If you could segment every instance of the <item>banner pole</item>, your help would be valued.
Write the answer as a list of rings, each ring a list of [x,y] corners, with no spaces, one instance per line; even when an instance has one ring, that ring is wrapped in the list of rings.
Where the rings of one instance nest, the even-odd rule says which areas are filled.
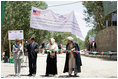
[[[9,50],[10,52],[9,56],[11,59],[11,40],[9,40]]]
[[[22,49],[24,49],[24,45],[23,38],[22,41]],[[23,63],[24,61],[24,50],[22,51],[23,59]]]

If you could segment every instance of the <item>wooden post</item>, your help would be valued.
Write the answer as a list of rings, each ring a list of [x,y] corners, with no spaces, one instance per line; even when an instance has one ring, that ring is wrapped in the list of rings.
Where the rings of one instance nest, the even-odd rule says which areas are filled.
[[[9,52],[10,52],[9,56],[11,59],[11,53],[12,55],[11,50],[11,40],[9,40]]]
[[[22,45],[23,53],[22,51],[23,59],[23,63],[24,61],[24,43],[22,38]]]

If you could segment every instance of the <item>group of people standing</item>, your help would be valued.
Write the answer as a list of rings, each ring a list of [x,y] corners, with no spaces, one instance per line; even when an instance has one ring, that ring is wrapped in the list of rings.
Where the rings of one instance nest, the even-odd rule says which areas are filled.
[[[88,39],[87,44],[87,50],[90,51],[96,51],[96,42],[94,40],[91,42],[90,43]]]
[[[68,37],[67,40],[67,42],[66,49],[65,51],[66,51],[66,57],[64,71],[63,71],[64,73],[67,72],[69,73],[69,76],[72,76],[72,71],[74,71],[74,76],[77,76],[77,73],[81,72],[81,67],[82,65],[80,53],[73,52],[76,50],[76,51],[80,51],[79,47],[77,43],[73,42],[73,38],[72,37]],[[48,51],[47,52],[47,58],[46,63],[47,63],[46,67],[46,71],[45,76],[54,75],[58,74],[57,71],[57,52],[55,51],[59,50],[58,46],[55,42],[55,39],[54,38],[50,38],[49,43],[46,47]],[[37,54],[39,50],[39,47],[38,42],[37,44],[34,40],[34,38],[30,38],[29,41],[30,41],[29,45],[28,43],[25,51],[28,52],[29,66],[29,72],[28,76],[34,76],[36,75],[37,63],[36,65],[37,61]],[[20,75],[21,60],[22,52],[23,48],[22,50],[22,45],[21,45],[19,40],[16,40],[16,44],[13,45],[13,53],[14,57],[15,71],[15,75]],[[69,52],[67,51],[66,50],[69,50],[72,52]],[[52,51],[49,50],[54,50]]]

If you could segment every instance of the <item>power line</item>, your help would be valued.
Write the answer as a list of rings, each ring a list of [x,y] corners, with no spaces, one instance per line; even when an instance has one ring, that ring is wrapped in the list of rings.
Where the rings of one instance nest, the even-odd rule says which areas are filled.
[[[77,1],[75,2],[69,3],[56,5],[49,6],[47,7],[52,7],[63,6],[72,4],[79,3],[81,1]]]

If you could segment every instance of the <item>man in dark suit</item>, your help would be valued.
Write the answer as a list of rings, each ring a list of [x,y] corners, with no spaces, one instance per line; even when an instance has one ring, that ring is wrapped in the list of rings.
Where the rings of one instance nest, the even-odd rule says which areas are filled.
[[[27,45],[27,47],[26,51],[28,52],[29,66],[29,72],[28,76],[33,76],[31,75],[35,76],[36,74],[36,64],[37,60],[36,62],[37,58],[37,54],[39,50],[39,46],[38,45],[34,40],[34,38],[31,38],[29,39],[30,43],[31,44]]]
[[[92,46],[92,51],[96,51],[96,43],[93,39]]]

